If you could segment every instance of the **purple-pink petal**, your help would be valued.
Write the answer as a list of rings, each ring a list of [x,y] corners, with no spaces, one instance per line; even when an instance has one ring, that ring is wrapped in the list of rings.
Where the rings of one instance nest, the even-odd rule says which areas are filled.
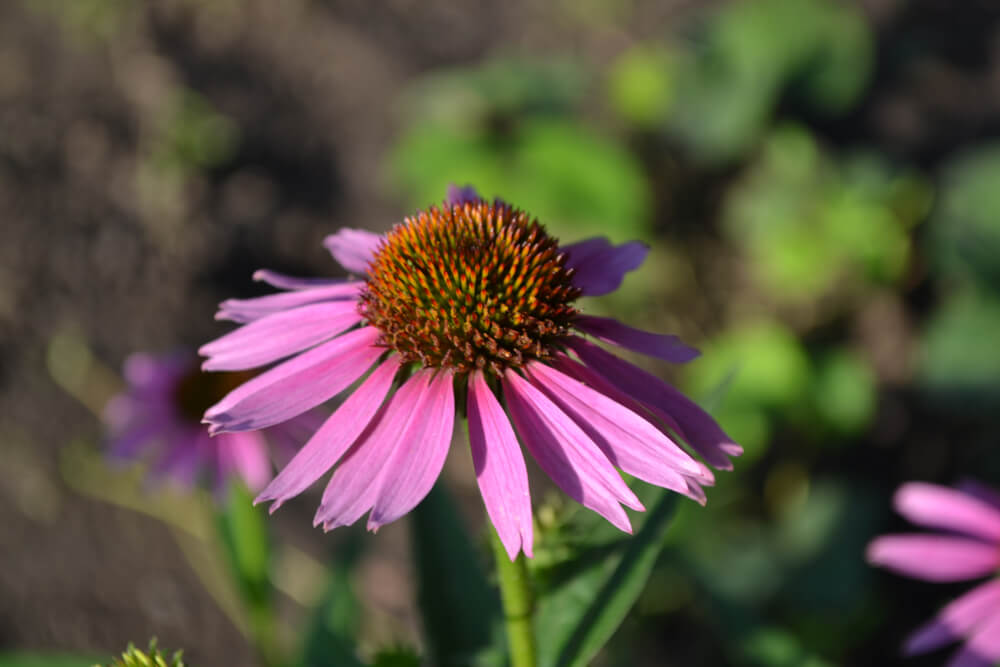
[[[867,549],[867,559],[872,564],[885,567],[900,574],[924,580],[944,582],[971,579],[991,574],[1000,567],[1000,551],[995,544],[990,544],[969,538],[923,534],[882,536],[872,541]]]
[[[596,443],[615,466],[640,479],[685,494],[689,491],[685,476],[698,476],[703,472],[697,462],[650,423],[624,406],[578,381],[552,368],[540,363],[529,363],[526,367],[529,376],[535,385],[543,390]]]
[[[961,649],[949,663],[949,667],[994,667],[1000,660],[1000,610],[994,609],[992,614],[978,627],[974,630]]]
[[[686,363],[700,355],[698,350],[683,343],[677,336],[651,333],[630,327],[610,318],[582,315],[578,315],[573,323],[576,328],[601,340],[614,345],[673,363]]]
[[[679,391],[654,375],[609,353],[601,348],[578,337],[569,337],[565,342],[589,368],[628,395],[649,407],[670,416],[680,430],[679,434],[708,464],[720,469],[731,469],[732,465],[726,456],[736,456],[742,453],[742,448],[725,433],[712,417]]]
[[[259,269],[251,276],[254,281],[266,283],[274,287],[289,290],[312,289],[323,287],[332,287],[345,284],[348,280],[341,278],[304,278],[292,276],[266,269]]]
[[[1000,551],[1000,510],[985,502],[960,491],[932,484],[917,482],[912,482],[902,485],[894,496],[894,504],[897,511],[914,524],[964,533],[996,542]]]
[[[464,205],[468,203],[475,203],[481,199],[475,187],[471,185],[460,187],[452,183],[447,187],[446,203],[452,205]]]
[[[326,530],[354,523],[375,504],[388,461],[401,443],[405,446],[411,442],[433,373],[429,368],[415,373],[383,406],[364,432],[355,442],[335,470],[325,490],[314,520],[314,525],[322,524]]]
[[[230,299],[222,302],[216,315],[216,319],[233,321],[241,323],[251,322],[298,307],[321,302],[333,301],[354,303],[365,283],[356,281],[311,288],[305,288],[290,292],[284,292],[246,299]]]
[[[413,509],[430,491],[440,474],[450,447],[455,414],[455,402],[452,371],[439,370],[427,388],[421,405],[415,415],[407,438],[401,441],[391,459],[385,462],[385,469],[379,484],[379,490],[367,524],[369,530],[375,531],[383,525],[395,521]]]
[[[241,370],[259,367],[300,352],[338,334],[356,324],[362,319],[354,301],[334,301],[312,304],[272,314],[238,328],[201,347],[199,353],[208,358],[201,367],[205,370]]]
[[[647,256],[649,248],[641,242],[633,241],[615,246],[605,238],[594,238],[563,246],[561,250],[567,255],[566,267],[574,270],[573,282],[586,296],[598,296],[610,293],[619,288],[624,279],[625,274],[639,267]]]
[[[503,377],[503,390],[516,431],[542,469],[572,498],[603,516],[622,531],[631,532],[631,525],[619,502],[638,510],[644,509],[638,499],[623,481],[610,462],[595,443],[582,430],[579,426],[539,390],[508,368]]]
[[[217,484],[221,487],[230,477],[235,476],[243,480],[252,492],[256,492],[265,486],[271,478],[271,464],[265,440],[259,432],[228,433],[211,440],[211,445],[215,447],[218,463],[217,469],[218,477]]]
[[[526,465],[514,431],[505,412],[488,385],[482,372],[477,370],[470,375],[467,408],[470,446],[477,480],[487,512],[512,562],[521,549],[529,557],[533,557],[533,533],[530,495]]]
[[[324,238],[323,244],[339,264],[350,273],[360,275],[367,273],[368,266],[374,257],[378,247],[382,240],[382,236],[362,229],[342,228],[337,232]]]
[[[287,500],[299,494],[324,474],[329,471],[370,423],[387,395],[399,366],[399,357],[393,356],[380,363],[372,373],[319,428],[302,448],[254,501],[258,503],[270,500],[275,501],[269,510],[273,512]]]
[[[344,390],[360,377],[385,350],[374,345],[379,333],[374,327],[363,327],[326,342],[272,368],[245,383],[233,391],[205,413],[206,421],[213,423],[213,433],[260,429],[282,422],[319,405]]]
[[[1000,580],[995,579],[972,589],[943,608],[939,614],[930,622],[916,631],[908,637],[904,646],[904,654],[914,655],[928,652],[967,636],[989,616],[1000,612]]]

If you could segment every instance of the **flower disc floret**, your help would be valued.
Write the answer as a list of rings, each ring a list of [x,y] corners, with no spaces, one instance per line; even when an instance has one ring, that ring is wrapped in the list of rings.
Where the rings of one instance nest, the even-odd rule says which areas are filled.
[[[359,303],[360,312],[369,323],[380,331],[379,344],[397,351],[404,362],[418,362],[424,367],[446,367],[462,373],[480,369],[500,375],[509,367],[520,367],[532,360],[550,360],[560,348],[560,340],[567,336],[577,312],[572,303],[581,293],[572,283],[573,271],[566,266],[566,256],[544,227],[525,213],[500,202],[488,203],[481,200],[426,210],[406,219],[389,233],[376,252]]]

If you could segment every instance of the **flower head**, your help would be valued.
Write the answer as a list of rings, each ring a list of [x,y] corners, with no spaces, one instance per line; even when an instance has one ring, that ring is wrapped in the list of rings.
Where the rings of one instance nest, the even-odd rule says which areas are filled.
[[[925,483],[911,482],[900,487],[893,498],[896,510],[913,523],[942,531],[937,533],[882,536],[872,541],[866,554],[869,562],[910,577],[938,582],[960,581],[993,575],[990,580],[979,585],[944,607],[935,619],[911,635],[904,646],[904,652],[909,655],[924,653],[962,639],[966,643],[949,664],[965,666],[996,664],[1000,659],[1000,579],[996,576],[1000,571],[1000,498],[987,489],[971,485],[962,491]]]
[[[534,218],[502,201],[486,202],[471,188],[452,188],[445,203],[407,218],[384,236],[358,230],[341,230],[324,241],[333,255],[357,280],[302,280],[260,270],[255,277],[287,291],[261,298],[222,302],[219,316],[245,325],[202,348],[208,369],[240,370],[281,362],[235,390],[205,413],[214,433],[227,433],[269,427],[322,403],[363,381],[256,500],[273,502],[272,511],[334,468],[314,521],[326,529],[352,524],[369,511],[368,527],[373,530],[404,515],[425,497],[438,477],[450,445],[456,411],[467,416],[474,467],[486,509],[512,559],[520,550],[532,554],[532,517],[527,472],[519,440],[548,475],[569,495],[627,532],[632,529],[622,506],[644,509],[617,470],[704,502],[703,486],[713,483],[713,475],[682,443],[715,468],[732,468],[728,457],[743,451],[699,407],[661,379],[611,354],[583,336],[673,362],[686,362],[698,354],[675,337],[636,330],[610,319],[583,315],[575,305],[576,298],[610,293],[644,260],[648,249],[637,241],[616,246],[600,238],[562,246]]]
[[[201,371],[193,354],[176,353],[160,357],[137,353],[128,358],[124,367],[126,390],[111,400],[104,413],[110,436],[110,455],[118,460],[152,459],[152,475],[158,478],[167,478],[190,486],[201,476],[208,476],[216,490],[222,491],[227,481],[235,476],[257,492],[273,478],[267,443],[269,439],[284,460],[288,460],[316,423],[310,415],[303,416],[265,434],[253,432],[232,433],[213,440],[201,420],[204,410],[254,374],[245,372],[207,375]]]

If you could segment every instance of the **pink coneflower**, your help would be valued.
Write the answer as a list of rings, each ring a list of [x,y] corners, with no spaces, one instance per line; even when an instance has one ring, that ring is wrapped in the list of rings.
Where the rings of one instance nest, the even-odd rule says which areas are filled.
[[[904,575],[929,581],[948,582],[993,577],[944,607],[934,620],[918,630],[907,639],[903,651],[909,655],[925,653],[955,641],[965,640],[965,644],[949,663],[952,667],[992,666],[1000,660],[1000,580],[995,576],[1000,570],[1000,504],[987,488],[967,492],[925,483],[911,482],[900,487],[893,498],[896,510],[913,523],[946,532],[927,534],[890,535],[877,538],[868,547],[867,557],[870,563],[885,567]]]
[[[385,236],[347,228],[325,239],[326,248],[357,280],[300,280],[261,270],[254,277],[287,291],[255,299],[224,301],[218,315],[246,325],[201,348],[206,369],[240,370],[285,360],[229,394],[205,414],[215,434],[251,430],[277,424],[336,396],[364,379],[256,501],[274,501],[272,511],[336,466],[314,520],[326,529],[352,524],[368,511],[371,530],[402,517],[425,497],[440,474],[451,440],[456,411],[466,416],[475,471],[486,509],[510,557],[532,554],[532,513],[522,444],[542,468],[567,494],[626,532],[632,530],[623,506],[644,509],[617,470],[704,502],[703,485],[712,484],[713,474],[678,443],[682,440],[713,467],[731,468],[728,457],[742,452],[706,413],[674,388],[648,372],[614,356],[583,336],[673,362],[686,362],[698,354],[675,337],[638,331],[611,319],[583,315],[573,304],[580,295],[599,296],[619,288],[625,274],[642,264],[648,249],[637,241],[616,246],[601,237],[561,247],[535,219],[499,200],[488,204],[470,188],[450,190],[447,202],[404,220]]]
[[[307,414],[266,433],[242,432],[211,438],[201,420],[204,410],[253,375],[248,373],[205,374],[198,368],[197,359],[192,353],[177,353],[160,357],[135,353],[125,362],[124,373],[127,386],[125,391],[112,399],[105,410],[105,420],[110,432],[109,454],[117,460],[151,460],[152,477],[190,485],[205,477],[220,494],[232,477],[240,478],[253,491],[260,491],[272,478],[272,466],[268,451],[268,442],[275,447],[277,455],[287,461],[310,433],[307,429],[318,423],[312,415]]]

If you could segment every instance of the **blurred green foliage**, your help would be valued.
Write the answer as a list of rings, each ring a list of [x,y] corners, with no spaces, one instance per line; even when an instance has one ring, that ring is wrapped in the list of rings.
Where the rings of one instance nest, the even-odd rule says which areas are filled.
[[[835,292],[843,292],[898,281],[907,269],[911,243],[909,232],[925,213],[930,200],[927,186],[916,175],[895,173],[875,155],[857,154],[839,161],[824,153],[804,128],[785,126],[774,131],[764,143],[760,156],[728,196],[723,227],[730,239],[749,253],[751,273],[770,297],[783,302],[814,302]]]
[[[500,61],[478,68],[437,75],[415,86],[406,103],[411,122],[389,156],[390,178],[414,209],[441,201],[448,183],[473,183],[484,197],[499,196],[534,214],[557,235],[572,239],[595,234],[609,235],[615,239],[648,238],[651,197],[639,163],[624,147],[568,114],[581,95],[580,74],[569,65],[543,66],[514,61]]]
[[[870,77],[873,46],[870,30],[857,8],[830,0],[760,0],[727,4],[706,21],[690,44],[678,47],[673,67],[666,69],[665,76],[675,81],[674,104],[666,120],[674,137],[706,163],[725,162],[743,156],[767,127],[772,113],[781,96],[788,91],[823,113],[834,114],[845,111],[856,101]]]

